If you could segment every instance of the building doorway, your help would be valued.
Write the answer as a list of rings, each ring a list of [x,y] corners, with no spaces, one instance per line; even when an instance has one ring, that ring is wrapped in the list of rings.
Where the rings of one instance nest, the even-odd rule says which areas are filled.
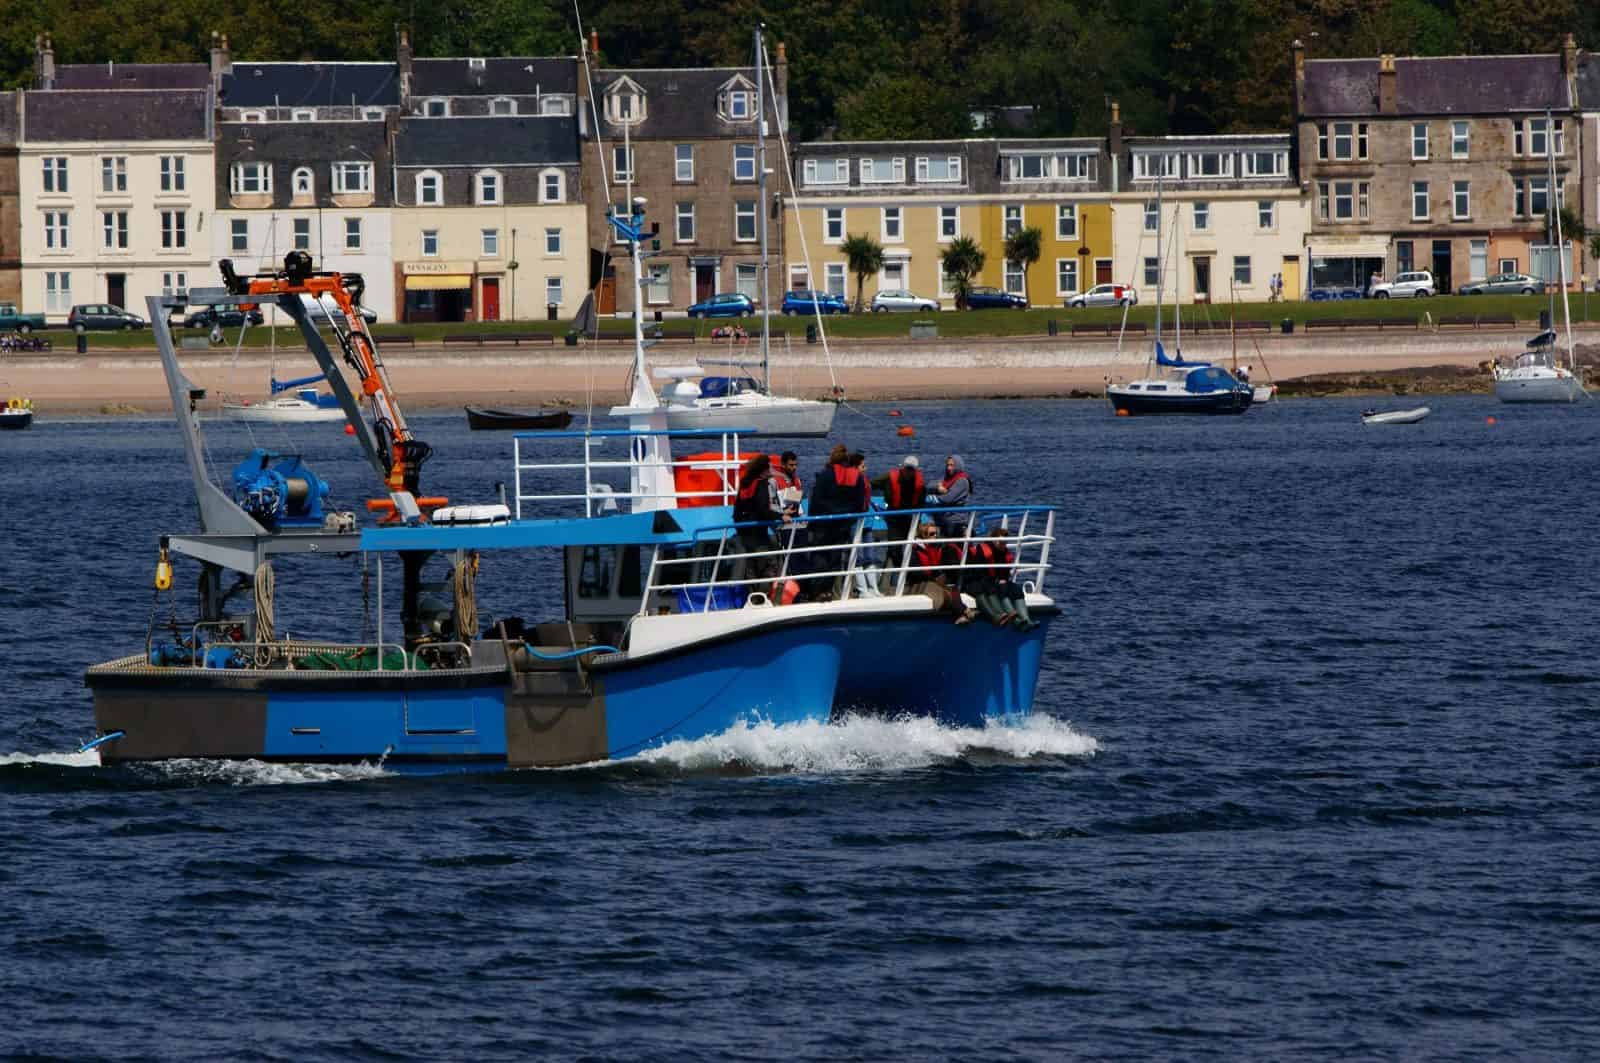
[[[1284,255],[1281,261],[1281,298],[1288,300],[1299,299],[1302,293],[1300,279],[1300,260],[1298,256],[1290,256]]]
[[[1451,273],[1452,267],[1451,240],[1435,240],[1432,244],[1432,272],[1438,294],[1445,294],[1451,291]]]
[[[480,295],[481,305],[480,320],[485,321],[500,321],[500,282],[498,277],[482,278]]]
[[[1470,264],[1469,271],[1471,279],[1482,279],[1488,277],[1488,239],[1475,239],[1470,242]]]
[[[1211,261],[1209,257],[1202,256],[1193,259],[1193,281],[1194,301],[1200,303],[1210,302],[1211,288]]]
[[[614,315],[616,311],[616,276],[615,267],[608,263],[604,268],[600,281],[596,289],[596,313],[603,315]]]
[[[716,267],[712,265],[696,264],[694,268],[695,282],[695,302],[704,302],[716,294]]]
[[[1113,283],[1113,261],[1109,259],[1095,259],[1095,276],[1094,281],[1095,285]]]
[[[126,309],[126,273],[110,273],[106,275],[107,287],[107,302],[117,307]]]

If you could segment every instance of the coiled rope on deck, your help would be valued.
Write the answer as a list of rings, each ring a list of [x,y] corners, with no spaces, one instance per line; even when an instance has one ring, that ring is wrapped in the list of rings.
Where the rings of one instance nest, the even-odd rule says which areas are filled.
[[[454,619],[457,640],[470,644],[478,629],[478,617],[475,593],[475,573],[478,559],[474,556],[458,562],[452,575],[455,614]]]
[[[271,562],[263,561],[256,568],[253,581],[255,616],[255,657],[258,664],[265,665],[270,659],[271,653],[264,644],[275,642],[274,615],[274,592],[275,580]]]

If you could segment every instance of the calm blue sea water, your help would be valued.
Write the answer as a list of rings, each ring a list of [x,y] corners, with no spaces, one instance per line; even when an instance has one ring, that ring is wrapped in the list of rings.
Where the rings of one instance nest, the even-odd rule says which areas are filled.
[[[164,421],[43,419],[33,432],[0,437],[0,816],[0,1055],[73,1059],[1052,1059],[1593,1059],[1600,936],[1600,673],[1594,545],[1600,407],[1512,410],[1478,398],[1447,398],[1421,426],[1363,429],[1359,401],[1297,401],[1225,421],[1115,421],[1101,403],[916,404],[904,408],[924,460],[964,453],[985,499],[1059,500],[1064,509],[1054,590],[1069,610],[1053,631],[1035,724],[983,734],[894,722],[740,733],[594,769],[417,781],[370,769],[189,765],[109,771],[68,755],[93,729],[83,667],[143,645],[157,535],[193,520],[175,429]],[[460,499],[486,499],[510,472],[508,438],[468,433],[458,418],[418,419],[440,451],[425,482]],[[297,445],[351,504],[367,494],[349,439],[321,429],[264,441]],[[353,566],[328,560],[297,599],[280,571],[280,612],[316,621],[333,597],[360,593]],[[882,407],[840,420],[841,435],[885,466],[905,451]],[[491,567],[485,612],[528,606],[549,582]],[[231,464],[246,442],[238,435],[213,440],[218,462]],[[490,585],[529,578],[521,598]]]

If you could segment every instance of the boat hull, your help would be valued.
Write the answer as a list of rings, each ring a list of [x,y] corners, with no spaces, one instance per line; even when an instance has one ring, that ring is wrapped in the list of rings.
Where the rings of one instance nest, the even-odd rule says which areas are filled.
[[[33,422],[33,414],[32,410],[20,411],[0,411],[0,430],[24,430],[30,428]]]
[[[337,407],[322,407],[309,404],[279,405],[270,400],[262,403],[242,404],[224,403],[223,412],[226,419],[255,423],[321,423],[342,422],[346,419],[343,410]]]
[[[515,411],[505,411],[468,406],[465,408],[469,429],[477,431],[486,430],[559,430],[567,428],[572,423],[572,413],[566,410],[545,411],[536,413]]]
[[[1246,412],[1252,404],[1252,393],[1246,389],[1203,393],[1173,392],[1161,393],[1129,390],[1126,386],[1113,385],[1107,389],[1107,395],[1116,412],[1134,416],[1155,415],[1237,415]]]
[[[670,430],[704,430],[723,431],[740,428],[755,428],[754,435],[796,438],[818,438],[827,436],[831,430],[837,410],[836,403],[816,401],[795,401],[768,405],[762,404],[691,407],[674,405],[667,408],[667,425]]]
[[[1551,404],[1576,402],[1585,393],[1581,383],[1576,376],[1567,376],[1508,377],[1496,378],[1494,386],[1496,398],[1503,403],[1538,403]]]
[[[1428,406],[1405,410],[1363,415],[1362,420],[1363,424],[1370,425],[1399,424],[1410,424],[1417,423],[1425,419],[1432,412]]]

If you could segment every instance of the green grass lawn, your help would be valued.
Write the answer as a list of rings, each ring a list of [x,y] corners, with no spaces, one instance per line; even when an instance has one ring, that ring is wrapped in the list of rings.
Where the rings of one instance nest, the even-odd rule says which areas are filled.
[[[1425,299],[1266,303],[1182,307],[1183,321],[1226,323],[1231,312],[1240,321],[1270,321],[1275,330],[1282,319],[1291,318],[1299,331],[1306,321],[1360,318],[1413,319],[1470,316],[1510,316],[1532,327],[1549,304],[1543,295],[1494,295],[1486,296],[1443,296]],[[823,321],[830,338],[906,338],[912,321],[934,320],[941,337],[1040,336],[1047,334],[1049,321],[1055,320],[1065,336],[1073,323],[1115,324],[1123,318],[1118,308],[1057,309],[948,311],[932,314],[889,313],[830,316]],[[385,336],[411,336],[419,343],[439,343],[446,335],[468,333],[529,333],[563,335],[570,329],[570,322],[524,321],[456,324],[379,325],[373,330],[381,345]],[[89,350],[152,347],[149,331],[126,333],[89,333]],[[1574,321],[1600,321],[1600,293],[1575,293],[1569,298]],[[786,332],[802,343],[809,318],[774,316],[773,332]],[[664,326],[671,331],[692,330],[704,337],[720,322],[668,319]],[[271,345],[273,329],[254,327],[245,331],[244,347],[257,350]],[[70,331],[57,329],[44,333],[56,351],[72,351],[76,339]],[[294,350],[302,347],[297,328],[277,328],[276,345]],[[1142,304],[1129,310],[1128,320],[1153,327],[1155,306]],[[630,321],[608,319],[601,324],[604,335],[631,335]],[[238,330],[227,330],[226,340],[213,350],[230,350],[238,340]],[[1171,328],[1172,308],[1164,309],[1164,323]],[[196,330],[179,330],[179,336],[202,335]],[[744,322],[755,331],[759,320]]]

